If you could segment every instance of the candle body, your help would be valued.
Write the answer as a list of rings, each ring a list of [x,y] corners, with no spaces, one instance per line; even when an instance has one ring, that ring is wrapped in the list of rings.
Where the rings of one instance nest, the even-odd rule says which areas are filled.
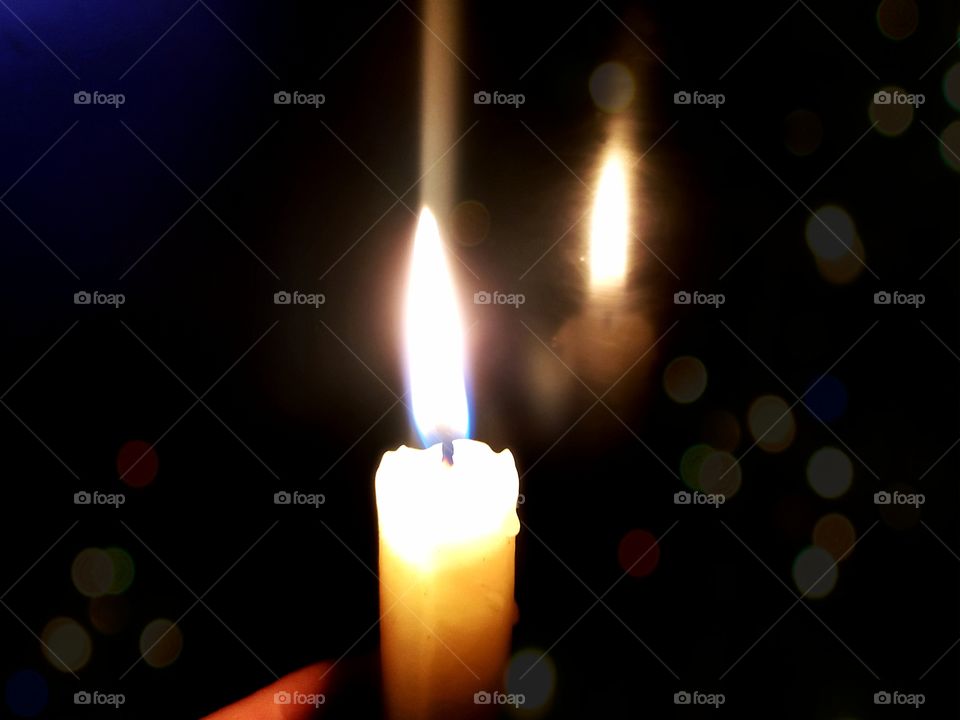
[[[393,720],[485,717],[498,708],[474,701],[500,688],[510,648],[510,637],[515,619],[514,584],[515,537],[519,529],[516,506],[519,479],[509,450],[498,454],[482,443],[466,440],[454,441],[454,466],[444,465],[440,445],[420,451],[404,447],[385,455],[376,478],[380,534],[381,654],[387,715]]]

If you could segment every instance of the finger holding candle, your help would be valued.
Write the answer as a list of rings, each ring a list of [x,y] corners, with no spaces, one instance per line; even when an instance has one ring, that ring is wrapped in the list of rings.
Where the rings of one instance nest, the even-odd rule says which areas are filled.
[[[306,720],[310,718],[324,717],[327,696],[331,684],[333,667],[329,661],[311,665],[284,676],[274,683],[259,690],[241,700],[204,717],[204,720]]]

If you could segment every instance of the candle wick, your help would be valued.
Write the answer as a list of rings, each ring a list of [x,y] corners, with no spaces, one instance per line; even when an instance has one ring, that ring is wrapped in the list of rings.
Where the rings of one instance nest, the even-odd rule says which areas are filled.
[[[454,452],[453,441],[452,439],[446,439],[442,441],[442,458],[444,463],[449,466],[453,466],[453,456]]]

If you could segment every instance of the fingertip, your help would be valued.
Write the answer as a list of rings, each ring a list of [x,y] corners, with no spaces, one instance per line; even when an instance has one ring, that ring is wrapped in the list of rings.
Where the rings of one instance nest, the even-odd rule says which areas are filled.
[[[280,678],[273,683],[257,691],[245,698],[205,717],[204,720],[303,720],[318,716],[326,702],[326,693],[330,687],[335,664],[328,661],[323,661],[306,666]]]

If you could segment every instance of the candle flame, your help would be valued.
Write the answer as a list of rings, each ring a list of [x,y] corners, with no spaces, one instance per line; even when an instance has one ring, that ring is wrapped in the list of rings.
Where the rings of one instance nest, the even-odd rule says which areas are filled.
[[[589,256],[592,289],[613,289],[623,284],[626,274],[628,249],[630,233],[629,190],[624,158],[620,152],[612,149],[607,155],[602,166],[594,199],[591,218]]]
[[[452,277],[447,264],[438,225],[431,211],[425,207],[421,213],[416,231],[406,294],[405,333],[408,381],[414,423],[425,445],[458,437],[469,437],[469,415],[464,374],[464,340]]]

